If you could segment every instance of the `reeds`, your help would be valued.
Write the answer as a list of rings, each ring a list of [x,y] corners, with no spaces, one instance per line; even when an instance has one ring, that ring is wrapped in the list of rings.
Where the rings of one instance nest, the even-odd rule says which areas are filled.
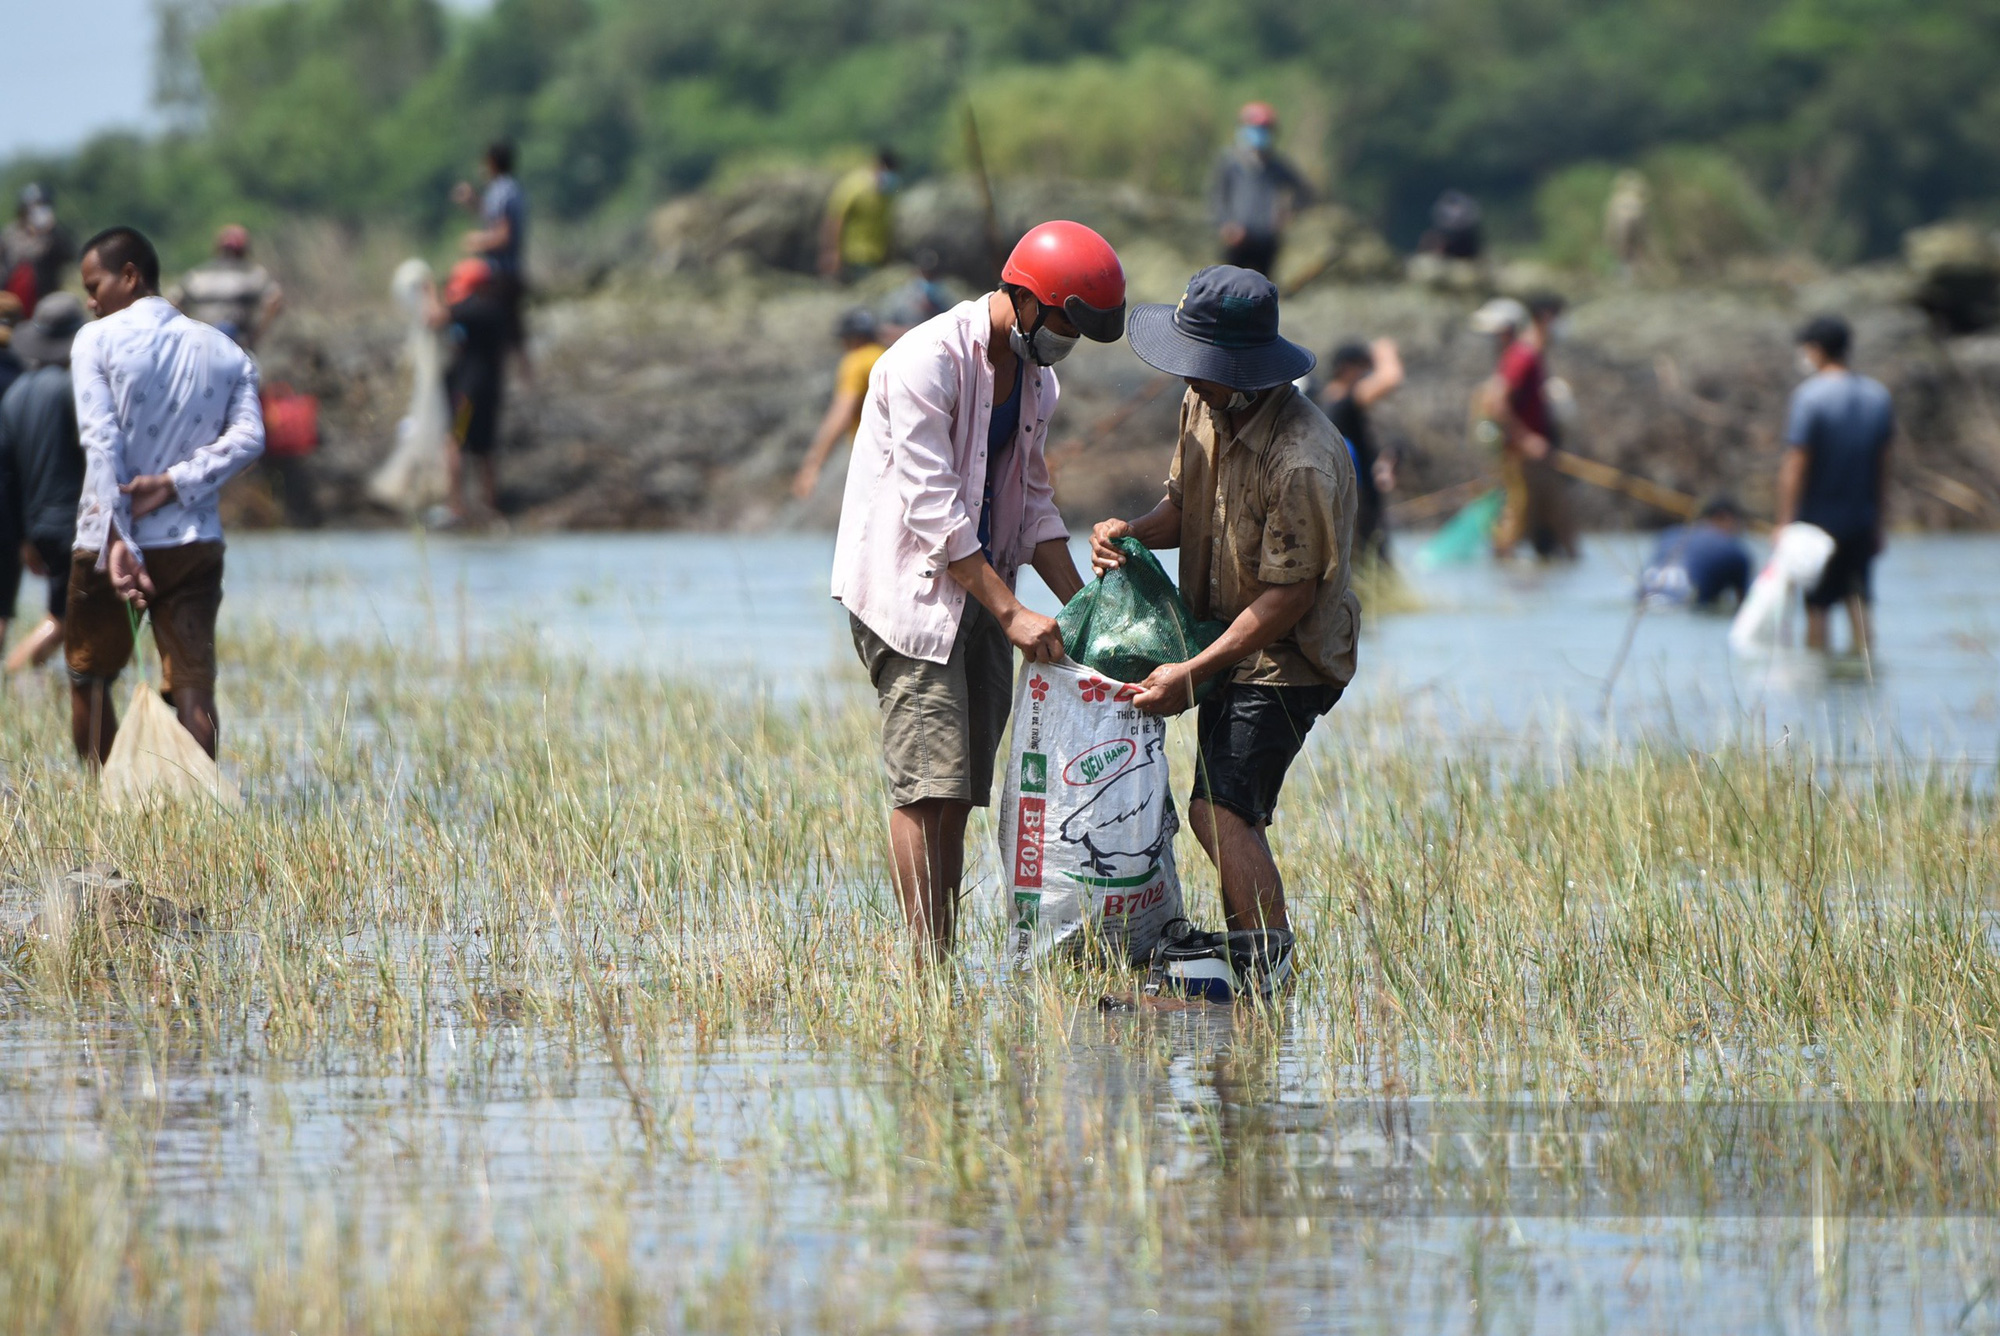
[[[1281,1010],[1100,1015],[1131,976],[1087,961],[1022,978],[1005,969],[989,826],[974,822],[979,852],[961,962],[944,972],[916,969],[883,879],[883,804],[872,706],[842,686],[794,707],[734,687],[657,681],[516,655],[454,662],[363,646],[326,651],[268,632],[229,648],[224,748],[248,807],[111,819],[67,757],[55,685],[20,687],[4,722],[9,909],[53,872],[98,858],[205,917],[205,929],[80,933],[58,953],[30,936],[0,974],[0,1330],[827,1330],[1146,1325],[1258,1329],[1473,1324],[1469,1312],[1584,1326],[1630,1302],[1620,1277],[1662,1266],[1656,1318],[1710,1291],[1672,1278],[1706,1266],[1721,1289],[1760,1278],[1782,1314],[1860,1299],[1982,1314],[1992,1292],[1992,1229],[1923,1213],[1852,1227],[1682,1217],[1618,1226],[1615,1262],[1578,1261],[1575,1303],[1544,1294],[1535,1278],[1578,1246],[1546,1222],[1340,1218],[1244,1207],[1240,1187],[1336,1102],[1452,1099],[1990,1101],[2000,1047],[1992,778],[1898,762],[1835,774],[1788,750],[1570,749],[1521,764],[1342,706],[1292,773],[1273,833],[1299,932],[1299,980]],[[1192,842],[1180,852],[1197,917],[1219,919],[1213,882]],[[1643,1216],[1654,1184],[1640,1171],[1613,1206]]]

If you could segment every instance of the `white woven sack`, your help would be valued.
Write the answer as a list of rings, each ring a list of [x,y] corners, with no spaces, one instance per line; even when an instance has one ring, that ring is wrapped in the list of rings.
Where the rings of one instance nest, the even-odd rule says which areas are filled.
[[[1784,526],[1775,536],[1771,556],[1751,586],[1730,626],[1729,644],[1736,653],[1746,655],[1766,653],[1791,643],[1791,613],[1802,592],[1818,581],[1834,549],[1836,541],[1823,530],[1811,524],[1795,523]]]
[[[437,334],[426,322],[426,298],[434,279],[426,262],[413,258],[403,262],[392,277],[391,292],[406,322],[406,358],[412,371],[412,395],[409,410],[396,426],[396,440],[389,456],[368,481],[367,492],[374,501],[413,516],[448,498],[447,441],[450,429],[449,410],[442,377],[442,355]]]
[[[1096,932],[1110,950],[1136,963],[1148,958],[1163,926],[1183,912],[1172,841],[1179,824],[1171,797],[1165,720],[1139,711],[1130,703],[1137,689],[1073,664],[1025,664],[1018,676],[1009,764],[1005,777],[999,824],[1002,864],[1017,963],[1031,963]]]

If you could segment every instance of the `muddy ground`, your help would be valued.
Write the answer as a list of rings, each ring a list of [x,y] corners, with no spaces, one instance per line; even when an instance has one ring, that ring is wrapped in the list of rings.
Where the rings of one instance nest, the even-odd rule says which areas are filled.
[[[837,514],[840,469],[831,469],[811,502],[793,503],[786,488],[832,388],[835,316],[854,302],[885,304],[913,271],[902,265],[847,289],[806,276],[815,179],[662,209],[642,235],[536,255],[541,290],[532,313],[533,379],[512,386],[504,432],[503,498],[513,526],[534,529],[831,527]],[[1652,285],[1567,279],[1576,304],[1551,363],[1574,387],[1580,418],[1571,443],[1580,453],[1696,496],[1727,490],[1753,511],[1768,513],[1786,396],[1797,379],[1790,333],[1810,312],[1840,310],[1857,326],[1857,364],[1893,390],[1906,440],[1893,465],[1893,522],[1902,527],[1987,527],[2000,511],[2000,335],[1943,338],[1909,300],[1912,278],[1895,265],[1828,275],[1796,262],[1762,261],[1725,280]],[[1403,346],[1410,383],[1379,412],[1382,436],[1404,454],[1402,500],[1482,477],[1491,460],[1466,438],[1467,396],[1490,367],[1491,347],[1465,325],[1484,288],[1552,281],[1519,268],[1445,285],[1409,281],[1377,242],[1336,214],[1308,219],[1280,277],[1295,282],[1329,252],[1336,262],[1285,303],[1286,333],[1323,354],[1343,338],[1391,335]],[[386,297],[386,254],[353,261],[347,278],[307,284],[265,350],[266,374],[321,398],[324,446],[313,462],[322,522],[352,527],[402,522],[365,499],[363,479],[387,451],[408,396],[399,325]],[[1061,369],[1064,397],[1052,437],[1060,503],[1074,524],[1149,506],[1167,466],[1177,397],[1125,348],[1085,345]],[[1041,209],[1094,221],[1122,247],[1137,299],[1170,300],[1202,257],[1200,220],[1188,207],[1115,192],[1049,200],[1048,192],[1002,200],[1003,222],[1014,228]],[[976,275],[986,248],[980,212],[964,189],[935,188],[906,202],[902,219],[912,245],[936,241],[952,270]],[[1571,483],[1586,528],[1652,527],[1664,514],[1614,493]],[[231,499],[238,523],[278,522],[263,479],[246,479]]]

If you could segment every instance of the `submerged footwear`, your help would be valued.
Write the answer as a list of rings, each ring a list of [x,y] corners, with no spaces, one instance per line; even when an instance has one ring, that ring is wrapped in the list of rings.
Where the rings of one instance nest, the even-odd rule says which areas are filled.
[[[1155,950],[1144,991],[1154,996],[1166,990],[1211,1002],[1226,1003],[1245,997],[1269,1000],[1286,985],[1291,975],[1294,935],[1286,929],[1272,929],[1229,932],[1204,932],[1185,919],[1175,919],[1167,925]]]
[[[1263,1000],[1270,1000],[1287,985],[1291,976],[1295,937],[1288,929],[1265,929],[1227,933],[1228,952],[1237,977],[1239,993]]]

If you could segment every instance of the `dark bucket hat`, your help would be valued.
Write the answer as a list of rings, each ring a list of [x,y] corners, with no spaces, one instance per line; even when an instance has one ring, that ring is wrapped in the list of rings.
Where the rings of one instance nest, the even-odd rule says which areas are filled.
[[[38,363],[60,363],[69,361],[73,340],[86,321],[86,313],[81,302],[68,292],[56,292],[42,299],[28,322],[16,328],[12,342],[13,349],[22,360]]]
[[[1231,266],[1212,266],[1194,274],[1179,305],[1147,304],[1132,309],[1127,335],[1135,352],[1150,365],[1173,376],[1211,381],[1250,393],[1292,381],[1311,371],[1317,362],[1312,352],[1279,336],[1278,290],[1269,279],[1254,271]]]

